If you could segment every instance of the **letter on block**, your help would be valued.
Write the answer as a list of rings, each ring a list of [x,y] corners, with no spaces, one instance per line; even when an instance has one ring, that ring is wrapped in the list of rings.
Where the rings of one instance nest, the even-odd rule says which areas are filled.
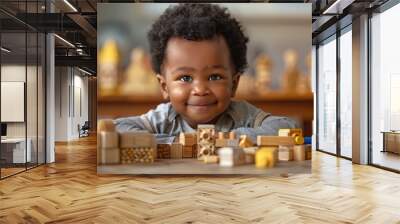
[[[274,167],[277,162],[278,158],[277,152],[277,148],[275,147],[262,147],[258,150],[257,151],[255,157],[256,167],[259,168],[269,168]]]

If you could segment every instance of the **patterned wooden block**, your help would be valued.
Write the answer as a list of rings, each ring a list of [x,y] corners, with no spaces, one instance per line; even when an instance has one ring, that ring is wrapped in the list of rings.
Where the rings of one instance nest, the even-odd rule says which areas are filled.
[[[160,159],[170,159],[171,157],[171,145],[169,144],[158,144],[157,147],[157,158]]]
[[[213,125],[198,125],[197,131],[198,157],[198,158],[202,159],[202,156],[211,155],[215,155],[215,126]]]
[[[125,164],[136,163],[150,163],[154,162],[154,151],[156,151],[152,148],[125,148],[121,149],[121,163]]]
[[[215,155],[216,153],[215,145],[213,144],[199,144],[197,149],[198,149],[197,157],[201,159],[204,156],[211,155]]]
[[[183,147],[181,143],[172,143],[171,146],[171,159],[182,159]]]
[[[182,158],[193,158],[193,146],[183,146],[182,153]]]
[[[191,146],[197,143],[197,134],[196,132],[190,133],[185,133],[181,132],[179,136],[179,143],[180,143],[184,146]]]

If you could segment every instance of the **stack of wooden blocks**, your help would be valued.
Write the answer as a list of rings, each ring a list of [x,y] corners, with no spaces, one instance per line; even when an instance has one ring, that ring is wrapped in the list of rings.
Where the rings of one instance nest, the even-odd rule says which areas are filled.
[[[157,146],[155,138],[152,134],[146,132],[140,131],[131,131],[120,133],[121,163],[125,164],[136,163],[150,163],[154,162],[154,161],[157,156],[157,151],[156,153]]]
[[[179,142],[182,146],[182,158],[197,158],[197,134],[195,133],[185,133],[181,132],[179,138]]]
[[[213,125],[198,125],[197,132],[197,137],[198,153],[197,157],[202,160],[204,156],[208,156],[215,155],[215,126]]]
[[[119,142],[119,136],[115,129],[115,126],[112,120],[106,119],[108,120],[102,120],[98,125],[98,131],[97,142],[98,140],[97,149],[97,160],[98,164],[116,164],[120,163]]]

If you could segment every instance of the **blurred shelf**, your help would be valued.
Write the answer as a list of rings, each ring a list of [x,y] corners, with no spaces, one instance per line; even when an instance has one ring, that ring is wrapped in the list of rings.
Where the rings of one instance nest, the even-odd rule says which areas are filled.
[[[266,93],[262,95],[259,94],[255,95],[238,95],[233,99],[240,100],[244,100],[252,102],[263,102],[286,101],[313,101],[313,93],[300,93],[292,92],[294,93],[274,92],[269,92],[271,93]],[[157,94],[151,94],[147,95],[116,95],[98,96],[98,102],[103,103],[159,103],[164,101],[161,95]]]

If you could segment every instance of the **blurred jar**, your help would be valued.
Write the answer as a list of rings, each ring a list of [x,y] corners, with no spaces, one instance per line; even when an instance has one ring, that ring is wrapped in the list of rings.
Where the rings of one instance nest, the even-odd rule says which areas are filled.
[[[110,39],[105,42],[100,50],[98,58],[99,74],[99,95],[114,95],[118,86],[119,74],[120,52],[117,44],[115,40]]]

